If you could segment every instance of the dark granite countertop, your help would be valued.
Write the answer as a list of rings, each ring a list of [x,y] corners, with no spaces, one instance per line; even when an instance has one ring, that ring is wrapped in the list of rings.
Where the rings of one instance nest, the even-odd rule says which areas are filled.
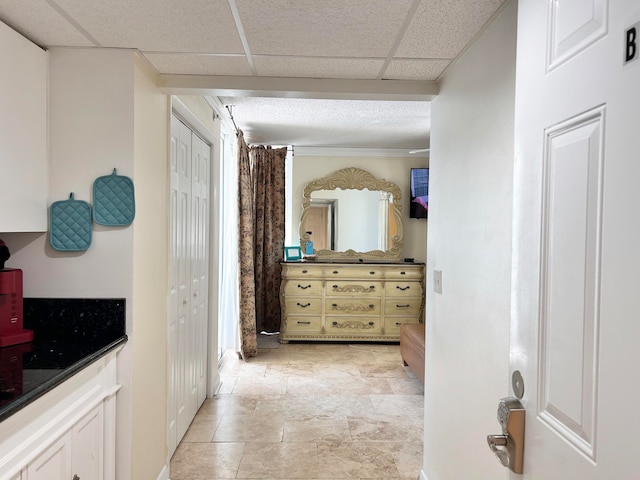
[[[0,348],[0,422],[57,386],[76,373],[127,341],[125,326],[125,299],[76,299],[24,298],[24,328],[34,330],[34,340],[27,343]]]

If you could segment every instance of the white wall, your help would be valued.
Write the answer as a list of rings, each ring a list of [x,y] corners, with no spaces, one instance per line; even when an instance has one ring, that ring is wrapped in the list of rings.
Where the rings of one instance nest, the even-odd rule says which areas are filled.
[[[500,466],[486,445],[486,434],[501,433],[496,418],[497,400],[510,394],[508,363],[509,341],[511,235],[516,27],[517,3],[511,0],[473,45],[446,73],[441,83],[440,94],[432,104],[432,118],[427,276],[424,473],[429,480],[477,480],[507,478],[506,469]],[[442,294],[434,294],[432,281],[434,268],[442,271]]]
[[[133,274],[132,323],[133,355],[131,368],[132,374],[132,418],[131,479],[146,478],[155,479],[166,462],[167,452],[167,385],[167,356],[168,330],[166,326],[168,273],[167,269],[168,249],[167,221],[168,215],[167,121],[169,114],[169,99],[155,87],[155,72],[148,72],[146,63],[136,54],[134,77],[134,177],[138,186],[136,193],[136,219],[133,225]]]
[[[154,85],[153,75],[148,73],[133,51],[110,49],[52,49],[49,53],[49,203],[67,198],[73,190],[77,199],[91,202],[91,186],[96,177],[112,173],[113,168],[134,180],[136,199],[136,218],[132,226],[115,228],[94,225],[92,246],[85,252],[58,252],[49,248],[47,234],[23,233],[3,234],[3,238],[12,249],[11,266],[23,268],[25,295],[33,297],[69,297],[126,298],[126,331],[130,339],[118,356],[118,381],[122,386],[117,396],[117,414],[116,477],[121,480],[136,478],[156,478],[166,462],[166,277],[167,241],[166,180],[168,137],[168,99]]]
[[[402,201],[402,206],[404,233],[404,247],[399,258],[413,257],[416,262],[426,262],[427,219],[409,219],[409,201],[410,189],[409,185],[410,167],[427,167],[429,160],[423,157],[396,158],[374,157],[332,157],[304,156],[294,155],[293,160],[292,191],[293,200],[292,205],[293,226],[292,231],[292,245],[299,245],[299,222],[302,209],[302,202],[304,187],[311,181],[325,176],[339,169],[350,167],[354,167],[366,170],[376,177],[390,181],[398,185],[403,196]],[[374,244],[378,245],[376,236]]]

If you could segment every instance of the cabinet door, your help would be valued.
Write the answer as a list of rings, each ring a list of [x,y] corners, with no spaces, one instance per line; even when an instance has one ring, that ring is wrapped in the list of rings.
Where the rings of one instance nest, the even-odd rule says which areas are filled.
[[[27,480],[68,480],[72,478],[71,473],[71,438],[68,433],[54,443],[31,463],[27,466]]]
[[[72,476],[68,478],[83,480],[103,480],[104,429],[103,403],[91,411],[77,423],[74,426],[72,430]]]
[[[47,53],[5,25],[0,22],[0,58],[2,58],[2,74],[0,80],[0,164],[3,181],[0,190],[0,204],[11,207],[3,208],[0,218],[0,232],[12,232],[47,231],[48,166],[47,149]]]

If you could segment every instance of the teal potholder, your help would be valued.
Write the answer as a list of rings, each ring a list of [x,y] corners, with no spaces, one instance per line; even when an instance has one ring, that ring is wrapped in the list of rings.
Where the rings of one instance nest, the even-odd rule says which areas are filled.
[[[117,175],[116,167],[112,173],[113,174],[99,177],[94,181],[93,188],[93,219],[96,224],[108,226],[126,226],[131,224],[135,216],[135,205],[134,186],[132,181],[129,177]]]
[[[50,222],[49,243],[53,249],[61,251],[83,251],[88,249],[91,243],[92,237],[92,218],[90,205],[84,201],[75,200],[73,191],[68,200],[53,202],[50,207]]]

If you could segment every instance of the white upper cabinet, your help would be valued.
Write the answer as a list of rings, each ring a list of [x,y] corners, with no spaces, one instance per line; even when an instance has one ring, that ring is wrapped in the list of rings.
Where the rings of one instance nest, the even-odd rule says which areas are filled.
[[[48,163],[47,156],[47,106],[48,54],[43,50],[4,24],[0,22],[0,62],[2,70],[0,78],[0,176],[2,183],[0,190],[0,232],[34,232],[47,230]]]

